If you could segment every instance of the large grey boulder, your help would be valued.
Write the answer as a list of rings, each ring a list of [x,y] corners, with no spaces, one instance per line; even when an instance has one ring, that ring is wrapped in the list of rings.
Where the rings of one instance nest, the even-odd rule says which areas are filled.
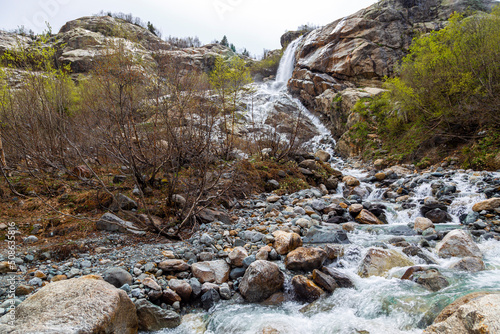
[[[221,284],[227,281],[229,277],[230,271],[230,267],[225,260],[217,260],[213,261],[198,262],[193,264],[191,268],[194,277],[198,278],[198,280],[202,283],[208,282],[213,283]]]
[[[389,271],[393,268],[398,267],[402,267],[411,266],[415,264],[406,256],[400,253],[395,250],[389,250],[377,248],[370,248],[361,262],[358,272],[359,276],[366,278],[370,276],[386,276]]]
[[[258,302],[263,301],[275,293],[281,291],[283,287],[285,279],[284,275],[276,264],[263,260],[256,260],[247,269],[239,287],[240,292],[245,299],[250,302]]]
[[[111,284],[117,288],[119,288],[126,284],[132,285],[133,281],[133,278],[131,274],[125,270],[119,267],[114,267],[107,270],[103,273],[103,277],[105,281]]]
[[[447,233],[443,240],[436,245],[436,251],[439,256],[443,258],[458,257],[477,257],[481,258],[482,254],[480,250],[469,234],[462,230],[454,230]]]
[[[125,292],[104,281],[100,276],[91,275],[79,278],[54,282],[44,287],[29,297],[16,308],[14,326],[9,325],[10,318],[8,314],[0,318],[0,333],[18,334],[35,333],[62,333],[69,334],[92,333],[112,333],[135,334],[138,330],[138,321],[135,306]]]

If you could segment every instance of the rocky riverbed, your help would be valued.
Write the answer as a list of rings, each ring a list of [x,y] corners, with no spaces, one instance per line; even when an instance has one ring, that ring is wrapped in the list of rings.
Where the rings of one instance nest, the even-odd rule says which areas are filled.
[[[120,333],[176,327],[175,332],[240,333],[306,333],[312,327],[323,333],[419,333],[428,326],[427,332],[449,332],[463,325],[464,314],[430,326],[441,310],[452,301],[473,291],[491,292],[499,290],[500,246],[500,174],[439,168],[416,173],[408,166],[384,167],[382,162],[365,169],[342,168],[343,175],[334,191],[322,186],[283,196],[270,193],[261,194],[240,202],[231,210],[207,210],[206,215],[211,222],[204,224],[190,239],[180,242],[153,244],[147,242],[129,244],[129,234],[103,232],[102,237],[81,241],[92,248],[86,253],[77,253],[62,261],[55,260],[50,253],[41,253],[28,242],[36,236],[25,236],[16,254],[16,270],[11,273],[4,253],[1,269],[0,313],[5,314],[12,304],[18,306],[15,327],[7,325],[8,314],[1,319],[3,333],[23,333],[36,328],[40,333],[50,323],[60,323],[67,332],[95,332],[97,327],[122,328]],[[466,304],[467,310],[481,314],[474,322],[474,326],[498,326],[498,322],[477,306]],[[75,308],[87,313],[85,326],[73,323]],[[106,307],[113,316],[103,319],[93,311],[97,307]],[[15,278],[15,299],[7,299],[11,283]]]

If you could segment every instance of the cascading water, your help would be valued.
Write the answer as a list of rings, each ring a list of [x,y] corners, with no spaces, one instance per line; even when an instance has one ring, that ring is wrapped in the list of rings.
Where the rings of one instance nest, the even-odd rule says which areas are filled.
[[[423,249],[424,254],[437,262],[435,266],[449,281],[451,285],[437,292],[432,292],[411,281],[399,279],[406,268],[391,270],[387,278],[375,276],[364,278],[358,276],[358,267],[369,247],[382,245],[390,249],[398,249],[387,242],[395,235],[390,228],[396,227],[407,228],[406,225],[420,215],[419,207],[426,197],[434,195],[432,183],[439,182],[449,184],[455,191],[450,199],[449,213],[452,218],[452,223],[435,225],[437,230],[457,225],[460,215],[469,211],[473,204],[485,198],[477,194],[477,184],[487,177],[500,177],[499,173],[454,172],[437,179],[431,175],[408,174],[396,182],[400,185],[415,183],[409,196],[408,207],[402,205],[394,199],[385,196],[389,188],[383,186],[374,189],[372,184],[365,182],[367,172],[352,168],[344,168],[343,173],[355,176],[361,180],[361,186],[367,193],[364,200],[385,205],[388,225],[358,229],[348,234],[351,244],[345,246],[343,259],[331,265],[354,281],[355,288],[338,288],[331,294],[304,308],[304,304],[288,301],[278,306],[267,306],[226,301],[219,304],[201,318],[183,322],[178,328],[160,332],[182,334],[200,333],[200,322],[205,322],[207,334],[252,334],[272,332],[299,334],[311,333],[340,334],[368,333],[372,334],[421,333],[442,308],[457,298],[473,291],[500,290],[500,242],[492,240],[484,241],[479,244],[487,270],[475,273],[453,271],[448,267],[458,259],[441,259],[431,250]],[[297,100],[287,93],[287,82],[291,78],[294,66],[296,49],[300,43],[300,39],[292,42],[283,55],[278,72],[276,82],[254,85],[256,92],[251,101],[253,106],[247,114],[247,121],[256,126],[266,126],[266,118],[281,105],[293,106],[293,112],[307,117],[316,128],[318,134],[310,143],[312,149],[325,149],[332,152],[335,143],[326,127]],[[330,197],[343,197],[344,184],[340,184],[338,192]],[[412,260],[419,265],[426,266],[422,258],[413,255]],[[409,236],[405,238],[409,242],[418,242],[417,236]],[[342,165],[344,161],[337,161],[337,166]]]

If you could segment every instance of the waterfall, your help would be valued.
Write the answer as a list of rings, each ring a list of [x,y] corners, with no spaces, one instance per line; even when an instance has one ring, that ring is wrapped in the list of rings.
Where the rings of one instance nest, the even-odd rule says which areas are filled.
[[[295,54],[298,46],[303,37],[304,36],[300,36],[300,37],[291,42],[286,49],[281,59],[277,73],[276,80],[276,84],[281,86],[285,85],[292,76],[295,64]]]

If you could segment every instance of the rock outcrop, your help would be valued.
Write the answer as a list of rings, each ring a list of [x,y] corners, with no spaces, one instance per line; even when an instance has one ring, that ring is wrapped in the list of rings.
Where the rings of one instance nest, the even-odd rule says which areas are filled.
[[[425,0],[384,0],[356,13],[333,22],[323,27],[310,32],[301,42],[296,54],[297,63],[289,86],[292,92],[298,94],[307,107],[314,107],[314,98],[329,89],[339,91],[344,89],[363,86],[374,87],[380,86],[382,77],[392,75],[394,66],[406,53],[414,37],[420,33],[425,33],[443,28],[447,19],[455,11],[463,12],[471,4],[466,1]]]
[[[213,67],[216,56],[231,56],[235,54],[228,48],[219,44],[210,44],[196,48],[178,48],[164,41],[150,32],[149,30],[121,19],[105,16],[86,16],[67,22],[60,30],[57,35],[52,36],[46,46],[54,46],[57,50],[57,56],[60,63],[70,65],[72,73],[89,73],[101,59],[114,52],[113,50],[119,48],[130,54],[141,61],[141,67],[146,71],[152,70],[156,64],[158,56],[176,62],[179,69],[184,72],[193,71],[210,71]],[[0,56],[5,50],[14,51],[20,47],[25,48],[33,44],[31,39],[17,34],[0,31]]]

